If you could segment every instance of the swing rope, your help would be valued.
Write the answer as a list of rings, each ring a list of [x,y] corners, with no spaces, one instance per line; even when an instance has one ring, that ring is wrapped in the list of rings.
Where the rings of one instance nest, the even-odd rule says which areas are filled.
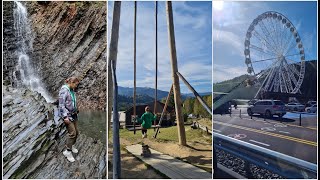
[[[135,1],[134,4],[134,83],[133,100],[133,117],[136,118],[136,22],[137,6],[137,1]],[[136,119],[135,118],[133,122],[134,130],[134,134],[136,134],[135,124]]]
[[[155,68],[155,95],[154,110],[154,114],[157,114],[157,84],[158,68],[158,57],[157,36],[158,36],[157,31],[157,18],[158,4],[156,0],[155,3],[155,61],[156,59]],[[154,121],[154,125],[156,125],[156,121]]]
[[[137,8],[137,1],[135,1],[134,4],[134,82],[133,101],[133,117],[135,118],[133,122],[134,130],[134,134],[136,134],[135,123],[136,125],[136,26]],[[157,108],[157,90],[158,64],[158,45],[157,41],[158,41],[157,22],[158,7],[158,3],[159,2],[155,1],[155,57],[156,61],[155,66],[155,89],[154,108],[154,113],[156,116]],[[156,125],[156,121],[154,121],[154,125]],[[155,127],[154,130],[156,130]]]

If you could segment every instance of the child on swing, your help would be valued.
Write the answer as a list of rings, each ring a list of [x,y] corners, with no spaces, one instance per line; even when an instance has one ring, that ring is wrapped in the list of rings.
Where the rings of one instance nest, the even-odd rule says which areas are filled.
[[[142,131],[142,138],[146,138],[147,136],[147,129],[151,128],[152,124],[152,122],[156,120],[157,116],[158,115],[153,115],[150,110],[149,106],[146,106],[145,109],[145,113],[140,117],[142,118],[137,118],[139,123],[141,123]]]

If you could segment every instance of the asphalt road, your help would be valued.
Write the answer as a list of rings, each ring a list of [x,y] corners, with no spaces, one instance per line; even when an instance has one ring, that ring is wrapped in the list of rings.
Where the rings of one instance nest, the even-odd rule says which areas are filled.
[[[242,115],[240,119],[240,109],[234,110],[232,115],[213,115],[213,132],[219,133],[231,137],[250,143],[272,150],[291,156],[313,163],[317,163],[317,120],[316,115],[310,115],[302,116],[302,122],[306,124],[308,120],[308,126],[300,126],[296,123],[297,119],[291,118],[293,117],[297,117],[296,113],[291,117],[290,113],[289,112],[288,117],[281,120],[277,117],[270,119],[265,119],[260,116],[253,116],[252,119],[246,113],[246,109],[242,109]],[[243,114],[244,110],[246,114]],[[299,116],[298,114],[298,122],[299,120]]]

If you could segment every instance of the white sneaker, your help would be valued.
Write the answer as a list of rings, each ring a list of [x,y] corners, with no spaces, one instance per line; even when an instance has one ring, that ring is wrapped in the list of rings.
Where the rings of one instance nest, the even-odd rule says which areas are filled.
[[[75,160],[71,152],[72,151],[65,150],[64,152],[63,150],[63,154],[66,158],[67,156],[67,158],[70,162],[74,162]]]
[[[78,151],[73,145],[72,147],[72,152],[74,153],[78,153]]]
[[[143,134],[142,137],[143,138],[147,138],[147,134]]]

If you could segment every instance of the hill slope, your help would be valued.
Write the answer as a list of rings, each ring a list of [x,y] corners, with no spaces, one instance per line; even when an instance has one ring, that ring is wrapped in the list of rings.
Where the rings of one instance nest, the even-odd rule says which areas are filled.
[[[304,80],[302,84],[300,89],[302,94],[304,94],[310,96],[317,96],[317,84],[316,86],[317,78],[317,60],[312,60],[310,61],[306,61],[306,68]],[[246,74],[234,78],[232,79],[213,84],[213,92],[227,92],[229,91],[235,86],[250,76]],[[241,85],[233,91],[231,95],[233,99],[250,99],[254,98],[255,95],[258,90],[258,87],[250,86],[252,87],[245,87],[245,85]]]

